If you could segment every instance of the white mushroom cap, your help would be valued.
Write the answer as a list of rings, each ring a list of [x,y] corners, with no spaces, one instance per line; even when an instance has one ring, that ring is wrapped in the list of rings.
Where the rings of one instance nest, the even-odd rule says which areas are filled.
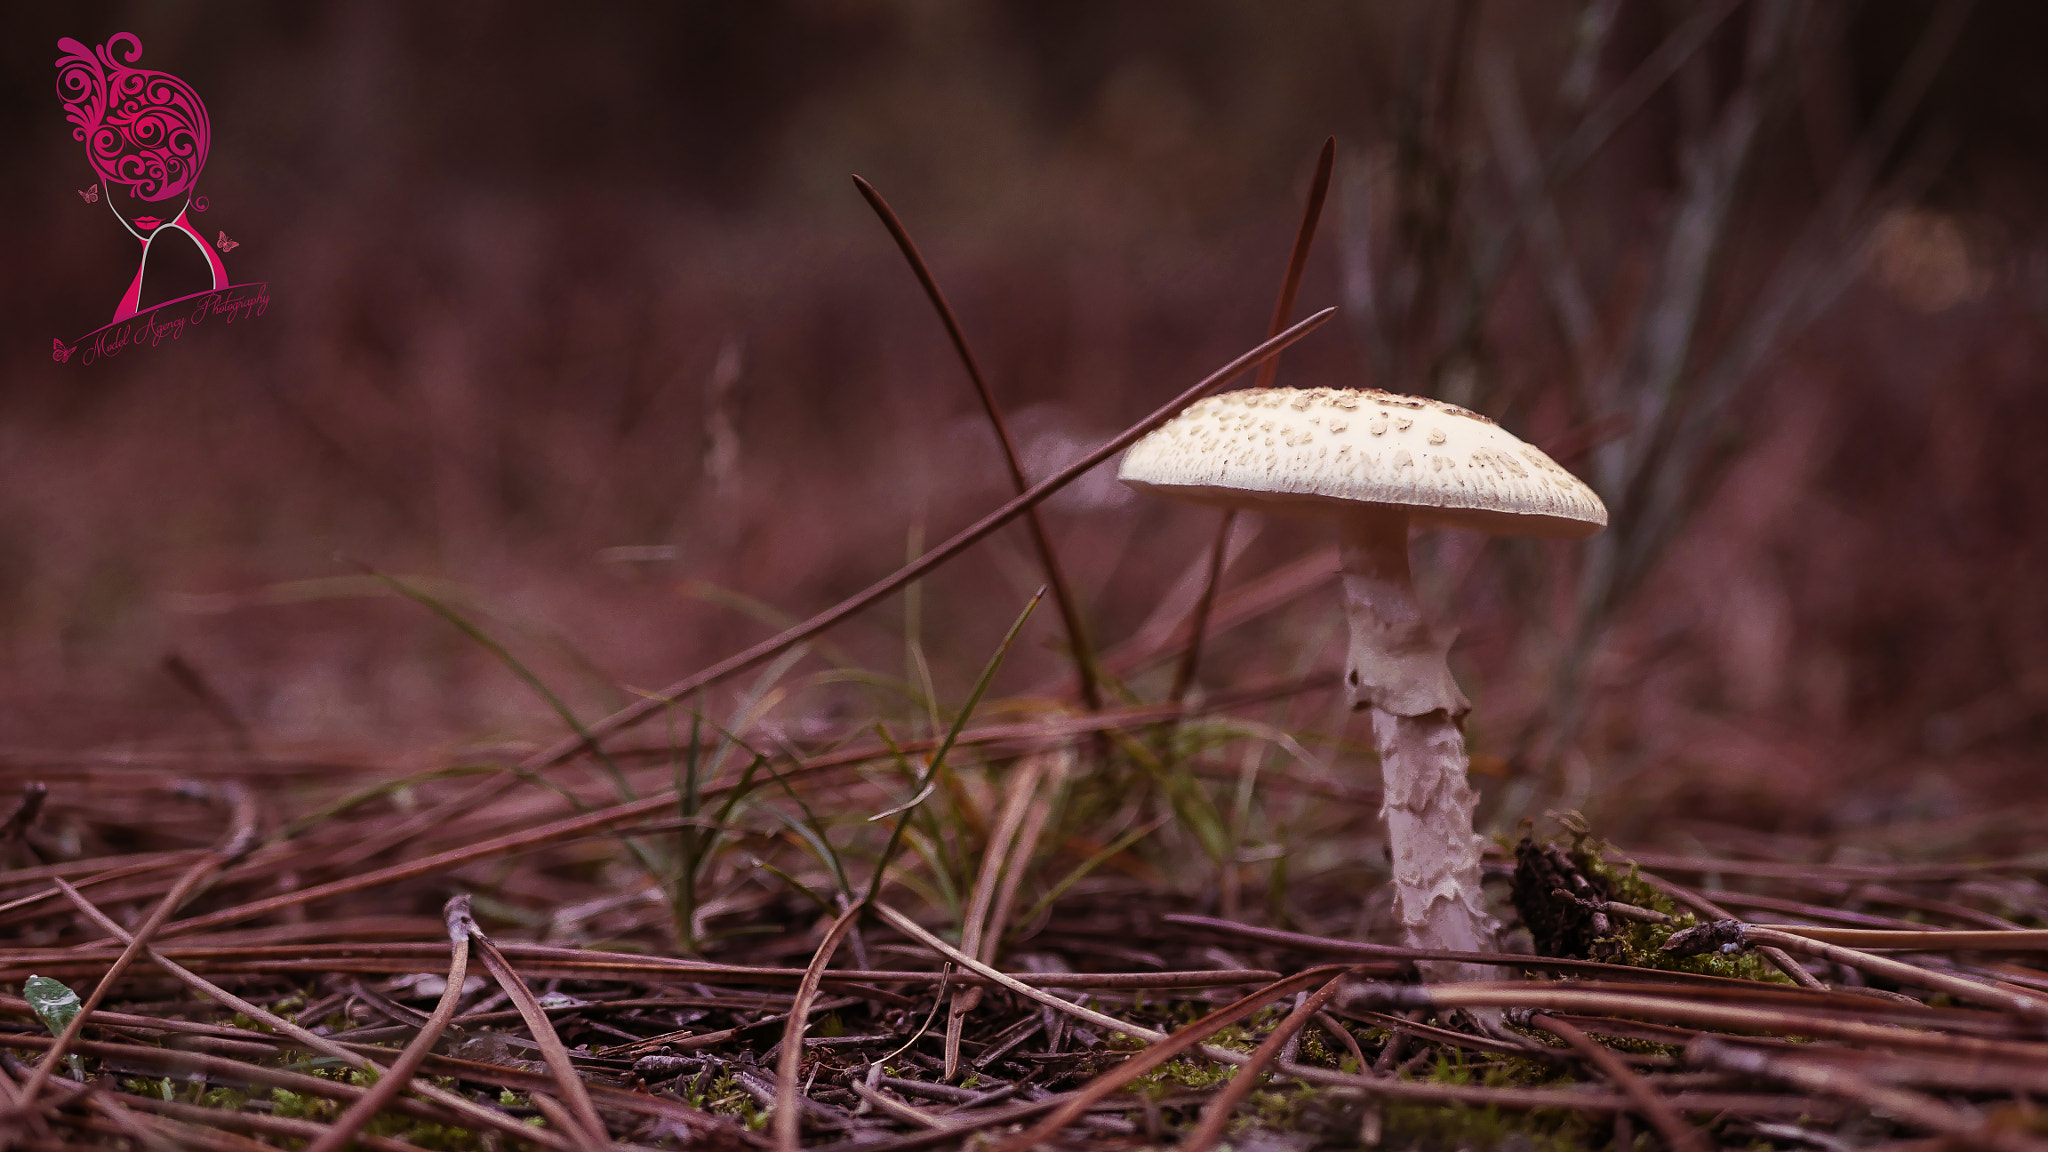
[[[1131,447],[1120,464],[1118,478],[1141,489],[1214,506],[1332,513],[1362,503],[1407,508],[1417,520],[1505,535],[1585,537],[1607,525],[1607,510],[1593,491],[1543,453],[1478,414],[1445,402],[1372,390],[1267,388],[1233,391],[1201,400]]]

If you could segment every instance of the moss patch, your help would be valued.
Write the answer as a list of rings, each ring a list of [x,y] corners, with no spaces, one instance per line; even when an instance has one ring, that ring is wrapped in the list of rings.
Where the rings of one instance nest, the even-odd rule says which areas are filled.
[[[1129,1090],[1147,1099],[1156,1101],[1183,1091],[1200,1091],[1217,1087],[1231,1079],[1237,1069],[1194,1059],[1178,1058],[1166,1063],[1134,1081]]]
[[[1544,1152],[1582,1152],[1599,1144],[1600,1123],[1582,1111],[1567,1109],[1504,1110],[1494,1106],[1426,1103],[1387,1103],[1383,1112],[1386,1143],[1397,1147],[1407,1145],[1426,1148],[1469,1148],[1479,1152],[1508,1145]],[[1440,1055],[1421,1080],[1448,1085],[1498,1087],[1530,1087],[1572,1082],[1571,1074],[1558,1064],[1514,1056],[1473,1063],[1456,1052]]]
[[[1571,836],[1570,848],[1561,855],[1608,899],[1660,912],[1671,918],[1671,924],[1654,924],[1612,916],[1609,934],[1592,941],[1582,955],[1605,962],[1643,968],[1789,985],[1792,980],[1756,952],[1727,955],[1715,953],[1682,957],[1663,952],[1661,948],[1673,933],[1699,925],[1699,918],[1644,881],[1634,863],[1622,869],[1608,860],[1613,846],[1593,836],[1581,820],[1566,820]]]
[[[694,1099],[691,1101],[707,1111],[736,1118],[750,1131],[763,1131],[768,1123],[770,1112],[759,1106],[752,1095],[745,1091],[729,1073],[723,1073],[715,1080],[701,1102]]]

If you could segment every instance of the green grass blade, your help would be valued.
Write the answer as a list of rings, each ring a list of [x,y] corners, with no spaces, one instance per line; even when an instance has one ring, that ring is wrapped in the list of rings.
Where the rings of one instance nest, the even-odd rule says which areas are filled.
[[[1102,864],[1124,851],[1169,822],[1169,817],[1162,816],[1124,835],[1077,866],[1051,888],[1041,900],[1025,915],[1011,922],[1019,926],[1032,923],[1056,902],[1060,896]]]
[[[1047,593],[1042,586],[1024,607],[983,670],[967,700],[957,714],[953,723],[933,754],[913,793],[921,793],[938,778],[948,754],[979,704],[1007,654],[1035,609]],[[899,816],[880,855],[863,901],[872,901],[879,892],[893,857],[900,847],[905,830],[916,813],[915,806]]]
[[[439,598],[381,571],[372,568],[370,574],[399,594],[429,609],[489,652],[541,697],[584,743],[612,778],[622,800],[628,802],[638,799],[620,768],[592,737],[585,725],[569,706],[537,675],[503,645]]]

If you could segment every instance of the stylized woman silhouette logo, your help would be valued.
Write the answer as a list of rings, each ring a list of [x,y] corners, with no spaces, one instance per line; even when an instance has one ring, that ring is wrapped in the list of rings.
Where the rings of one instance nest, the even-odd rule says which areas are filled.
[[[168,73],[134,67],[143,52],[138,37],[120,32],[93,50],[71,37],[58,40],[57,87],[76,140],[86,143],[89,162],[104,186],[104,200],[123,226],[143,244],[142,260],[112,319],[116,324],[139,313],[150,254],[157,242],[174,233],[184,236],[204,254],[211,269],[214,292],[230,287],[221,257],[186,220],[194,185],[206,161],[210,132],[206,109],[193,88]]]

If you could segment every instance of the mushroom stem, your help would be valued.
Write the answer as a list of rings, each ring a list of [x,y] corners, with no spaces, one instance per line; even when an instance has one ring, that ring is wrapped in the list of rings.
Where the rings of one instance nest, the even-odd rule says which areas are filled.
[[[1396,909],[1409,947],[1470,952],[1495,950],[1496,925],[1486,911],[1480,884],[1480,842],[1471,822],[1477,798],[1466,779],[1467,757],[1459,722],[1470,707],[1445,663],[1449,642],[1431,631],[1415,593],[1409,565],[1407,511],[1381,506],[1362,509],[1343,517],[1340,556],[1350,647],[1347,681],[1355,711],[1369,709],[1383,776],[1383,809],[1392,857]],[[1471,964],[1433,963],[1423,965],[1426,977],[1436,981],[1489,979],[1491,969]]]

